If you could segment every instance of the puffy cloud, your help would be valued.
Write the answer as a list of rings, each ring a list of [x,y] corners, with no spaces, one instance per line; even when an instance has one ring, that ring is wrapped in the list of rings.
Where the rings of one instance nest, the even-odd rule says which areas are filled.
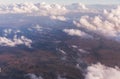
[[[84,4],[80,3],[76,3],[69,5],[50,4],[44,3],[40,3],[36,4],[32,3],[22,3],[20,4],[10,4],[0,5],[0,14],[9,13],[7,14],[11,13],[16,14],[20,13],[30,15],[34,15],[45,16],[49,17],[53,20],[65,21],[67,23],[65,24],[72,22],[70,21],[74,20],[74,24],[79,27],[81,27],[78,29],[64,29],[64,32],[68,33],[69,35],[76,36],[85,36],[92,37],[92,34],[90,36],[90,32],[92,33],[92,32],[97,34],[100,35],[107,37],[113,38],[117,40],[119,40],[120,34],[120,7],[119,5],[116,9],[108,10],[104,10],[102,13],[98,11],[98,13],[96,13],[93,9],[87,8]],[[34,27],[34,29],[38,29],[37,31],[41,30],[41,28],[37,27]],[[9,31],[7,30],[4,32],[6,33]],[[80,30],[81,28],[84,29],[85,30]],[[79,20],[78,22],[78,18],[80,18]],[[48,20],[45,21],[48,22]],[[22,18],[25,19],[27,18]],[[8,20],[7,22],[9,22]],[[30,22],[32,22],[31,20]],[[29,30],[31,30],[30,28]],[[95,13],[97,14],[94,14]],[[6,20],[5,21],[6,23]],[[70,22],[67,22],[68,21]]]
[[[90,35],[80,30],[76,29],[64,29],[63,31],[69,35],[74,36],[87,37],[92,37]]]
[[[98,14],[98,16],[92,16],[86,15],[88,16],[82,16],[79,21],[74,21],[74,24],[78,27],[86,29],[88,31],[93,32],[100,35],[107,37],[118,39],[120,38],[120,26],[119,28],[120,24],[120,13],[119,15],[120,11],[120,7],[118,5],[118,8],[110,10],[111,11],[104,10],[103,14],[101,15]]]
[[[12,30],[13,29],[4,29],[3,32],[4,30],[4,35],[7,36],[9,34],[11,34]]]
[[[0,4],[0,14],[9,13],[25,13],[30,14],[28,13],[35,15],[47,16],[52,15],[62,15],[66,13],[67,11],[67,9],[63,6],[58,4],[54,4],[40,3],[36,4],[32,3],[23,3],[19,4],[7,4],[9,5],[3,4],[5,5]]]
[[[61,77],[59,74],[57,77],[57,79],[67,79],[65,77]]]
[[[38,4],[32,3],[27,3],[13,4],[0,4],[0,14],[6,14],[10,13],[17,14],[17,13],[22,14],[20,13],[26,14],[40,16],[58,16],[65,15],[70,13],[83,12],[95,12],[95,10],[87,8],[84,4],[80,3],[75,3],[68,5],[51,4],[48,4],[44,2],[42,3],[36,3]]]
[[[74,14],[75,13],[99,13],[99,11],[98,10],[93,8],[89,8],[85,5],[81,3],[72,3],[74,4],[66,5],[66,7],[69,12],[70,13]]]
[[[3,30],[4,34],[4,36],[6,36],[12,33],[17,34],[15,33],[20,33],[21,31],[17,29],[17,30],[9,28]]]
[[[43,3],[39,5],[39,9],[42,14],[43,12],[45,16],[45,14],[48,15],[63,15],[68,12],[67,11],[67,10],[65,6],[57,4],[51,4]]]
[[[37,31],[41,31],[43,27],[37,24],[38,25],[32,26],[31,31],[33,29]],[[30,29],[30,28],[29,27],[29,29]]]
[[[69,5],[66,7],[70,10],[87,10],[88,9],[84,4],[80,3],[74,3]]]
[[[86,73],[85,79],[120,79],[120,69],[117,67],[114,68],[105,66],[99,63],[98,64],[94,64],[90,66],[88,66],[87,71],[87,75]]]
[[[31,47],[32,40],[29,39],[24,36],[22,36],[19,38],[18,39],[16,34],[13,39],[14,40],[9,39],[5,37],[0,37],[0,46],[5,46],[14,47],[18,45],[22,45],[22,44],[28,47]]]
[[[4,29],[4,33],[9,34],[12,32],[12,29]]]
[[[25,12],[29,13],[40,10],[32,3],[22,3],[20,4],[16,4],[2,5],[0,7],[0,13],[27,13]]]
[[[67,19],[63,16],[50,16],[51,19],[55,20],[66,21]]]
[[[20,33],[22,31],[18,30],[16,30],[14,31],[15,35],[16,33]]]
[[[117,27],[119,27],[120,23],[120,6],[116,6],[118,7],[115,9],[109,10],[111,11],[104,10],[104,14],[109,21],[113,23],[115,23],[113,24]]]
[[[38,77],[34,74],[29,74],[31,73],[27,74],[30,78],[31,79],[44,79],[40,76]]]

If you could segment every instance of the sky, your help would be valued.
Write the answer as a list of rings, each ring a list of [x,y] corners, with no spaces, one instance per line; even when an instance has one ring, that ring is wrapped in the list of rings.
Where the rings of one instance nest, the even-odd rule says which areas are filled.
[[[120,0],[0,0],[0,3],[19,3],[28,2],[32,2],[36,3],[41,2],[52,3],[65,4],[77,3],[80,2],[84,4],[120,4]]]

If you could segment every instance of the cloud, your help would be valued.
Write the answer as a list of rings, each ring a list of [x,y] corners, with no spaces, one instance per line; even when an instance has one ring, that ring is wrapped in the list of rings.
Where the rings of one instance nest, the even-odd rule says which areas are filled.
[[[18,45],[24,45],[30,48],[31,46],[32,40],[29,39],[24,36],[21,36],[19,39],[16,34],[13,39],[11,39],[4,37],[0,37],[0,46],[5,46],[14,47]]]
[[[12,29],[4,29],[4,33],[9,34],[12,32]]]
[[[31,73],[27,74],[28,77],[29,75],[30,79],[44,79],[40,76],[38,77],[34,74],[29,74]]]
[[[0,4],[0,14],[6,14],[10,13],[15,14],[26,14],[40,16],[61,16],[66,15],[70,13],[83,12],[95,12],[95,10],[87,8],[84,4],[80,3],[75,3],[68,5],[51,4],[45,3],[46,2],[40,3],[32,3],[28,2],[28,3],[11,4]]]
[[[79,21],[73,21],[74,24],[78,27],[83,28],[88,31],[91,32],[96,33],[96,34],[111,38],[119,39],[120,37],[120,26],[119,28],[120,24],[120,8],[119,6],[115,9],[113,9],[109,11],[105,10],[104,11],[101,16],[99,13],[96,17],[96,15],[94,16],[90,16],[88,15],[80,17]]]
[[[38,8],[32,3],[22,3],[20,4],[11,4],[5,5],[1,5],[0,10],[1,8],[0,13],[27,13],[25,12],[30,13],[34,11],[38,11]]]
[[[64,50],[60,49],[58,49],[62,54],[66,54],[66,52]]]
[[[50,24],[48,23],[52,24],[50,25],[59,24],[51,21],[48,21],[49,19],[54,20],[62,21],[66,22],[66,26],[69,26],[70,22],[72,25],[71,21],[73,21],[73,23],[78,27],[74,27],[74,29],[64,29],[63,31],[69,35],[73,36],[88,37],[93,37],[93,34],[99,35],[103,36],[107,38],[112,38],[116,40],[120,40],[120,6],[117,7],[117,8],[109,10],[106,9],[101,11],[94,9],[89,8],[85,5],[81,3],[75,3],[68,5],[51,4],[43,3],[36,3],[38,4],[32,3],[22,3],[18,4],[10,4],[0,5],[0,14],[25,14],[25,17],[23,18],[22,16],[22,19],[24,19],[22,22],[33,22],[33,24],[37,22],[38,21],[34,22],[31,17],[31,19],[30,20],[26,19],[30,16],[27,15],[44,16],[45,16],[44,19],[45,21],[46,19],[45,23],[42,24],[41,18],[43,18],[43,17],[37,18],[40,22],[41,21],[41,25],[46,24]],[[41,28],[37,26],[37,27],[32,28],[32,29],[36,29],[37,31],[41,31]],[[15,21],[18,19],[16,15],[12,20]],[[11,30],[5,30],[6,35]],[[7,19],[6,20],[5,18],[5,22],[12,22],[10,18],[8,19],[11,21],[6,21]],[[1,20],[1,23],[3,23],[4,21],[2,22]],[[29,29],[30,31],[31,29],[31,28]],[[62,23],[61,24],[62,26]]]
[[[80,53],[84,53],[88,54],[89,52],[83,49],[78,49],[78,51],[82,52]]]
[[[58,74],[57,79],[66,79],[68,78],[62,77],[59,75]]]
[[[4,30],[4,35],[7,36],[9,34],[11,34],[12,30],[13,29],[4,29],[3,32]]]
[[[5,4],[0,6],[0,14],[14,13],[14,14],[19,13],[23,13],[27,14],[25,13],[30,14],[28,13],[35,15],[47,16],[52,15],[62,15],[66,13],[67,11],[67,9],[63,6],[58,4],[54,4],[40,3],[36,4],[32,3],[22,3],[20,4],[7,4],[9,5]]]
[[[88,9],[84,4],[80,3],[74,3],[69,5],[68,4],[67,9],[72,10],[77,10],[75,11],[83,10],[87,10]]]
[[[76,29],[64,29],[63,31],[69,35],[74,36],[86,37],[90,38],[88,37],[92,37],[91,36],[84,32],[80,30]]]
[[[50,16],[51,19],[55,20],[66,21],[67,19],[63,16]]]
[[[120,79],[120,69],[117,67],[114,68],[105,66],[99,63],[98,64],[94,64],[90,66],[88,66],[87,71],[87,75],[86,73],[85,79]]]
[[[62,15],[66,13],[67,11],[67,10],[63,5],[55,4],[51,4],[43,3],[39,5],[39,8],[40,12],[45,12],[45,14],[50,15]]]
[[[32,26],[31,31],[33,29],[37,31],[41,31],[43,27],[37,24],[38,25]],[[30,28],[29,27],[29,29],[30,29]]]

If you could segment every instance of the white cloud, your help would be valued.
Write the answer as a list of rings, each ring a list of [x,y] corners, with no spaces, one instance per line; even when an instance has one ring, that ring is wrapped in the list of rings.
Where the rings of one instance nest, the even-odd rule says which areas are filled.
[[[69,12],[70,13],[74,14],[75,13],[99,13],[99,11],[95,9],[91,8],[89,8],[85,5],[81,3],[72,3],[74,4],[66,5],[66,7]]]
[[[91,32],[94,32],[95,33],[106,37],[115,38],[115,39],[120,38],[120,26],[119,28],[120,24],[120,7],[119,7],[115,9],[113,9],[110,11],[104,10],[104,14],[103,12],[102,15],[97,14],[99,15],[97,16],[92,16],[86,15],[88,16],[82,16],[79,21],[74,21],[74,23],[77,27],[81,27]]]
[[[87,38],[91,37],[91,36],[84,32],[80,30],[76,29],[64,29],[63,31],[69,35],[74,36],[87,37]]]
[[[85,79],[120,79],[120,69],[117,67],[114,68],[105,66],[99,63],[98,64],[94,64],[90,66],[88,66],[87,71],[87,75],[86,73]]]
[[[42,3],[38,5],[39,11],[40,13],[38,14],[43,15],[65,15],[63,14],[67,13],[67,8],[66,10],[65,6],[57,4],[52,4]]]
[[[21,14],[27,14],[39,16],[59,16],[57,17],[62,16],[70,13],[83,12],[96,12],[95,10],[87,8],[84,4],[80,3],[75,3],[68,5],[51,4],[48,4],[44,2],[42,3],[36,3],[38,4],[30,3],[31,2],[27,3],[13,4],[0,4],[0,14],[6,14],[10,13],[15,14],[19,13],[19,14],[23,13]]]
[[[34,12],[40,10],[32,3],[23,3],[19,4],[13,4],[5,5],[7,4],[1,5],[0,9],[0,13],[27,13],[25,12],[29,13]]]
[[[116,9],[106,10],[105,9],[102,13],[101,11],[99,12],[98,10],[94,11],[94,10],[87,7],[84,4],[80,3],[76,3],[69,5],[50,4],[44,3],[40,3],[36,4],[32,3],[22,3],[20,4],[10,4],[0,5],[0,14],[18,14],[35,15],[43,16],[47,16],[47,19],[49,18],[53,20],[66,21],[66,27],[68,22],[69,24],[72,20],[76,26],[81,27],[78,29],[63,29],[65,30],[63,31],[72,36],[92,37],[94,33],[107,37],[117,39],[115,40],[120,40],[120,7],[119,5]],[[37,31],[41,31],[41,28],[37,26],[35,27],[34,27]],[[8,31],[10,32],[10,30],[9,30],[5,30],[5,33],[8,33]],[[29,30],[32,30],[33,28],[29,28]],[[10,22],[8,21],[6,21],[7,19],[6,20],[5,18],[5,22]],[[45,22],[49,22],[50,21],[46,20]],[[80,30],[81,28],[85,30]],[[95,12],[97,11],[98,11],[98,13]],[[29,21],[32,22],[34,21]],[[24,19],[26,19],[25,17]],[[79,21],[78,19],[79,17]],[[9,21],[11,22],[11,20]],[[27,23],[27,20],[26,21]],[[2,21],[1,22],[2,24]],[[52,23],[51,24],[52,26]],[[54,26],[54,23],[53,24]],[[93,34],[90,34],[91,33]]]
[[[34,74],[29,74],[31,73],[27,74],[30,78],[31,79],[44,79],[40,76],[38,77]]]
[[[4,29],[3,32],[4,30],[4,35],[7,36],[9,34],[11,34],[12,30],[13,29]]]
[[[59,74],[57,77],[57,79],[67,79],[65,77],[61,77]]]
[[[4,29],[4,33],[9,34],[12,32],[12,29]]]
[[[66,7],[70,10],[79,10],[77,11],[82,10],[87,10],[88,9],[84,4],[80,3],[74,3],[69,5]]]
[[[64,50],[58,49],[62,54],[66,54],[66,52]]]
[[[30,29],[32,30],[33,29],[37,31],[41,31],[43,27],[37,24],[37,25],[31,27],[33,28],[27,28]]]
[[[20,33],[22,31],[18,30],[16,30],[14,31],[15,35],[16,33]]]
[[[78,49],[78,51],[82,52],[80,53],[84,53],[88,54],[89,52],[83,49]]]
[[[67,19],[63,16],[50,16],[51,19],[55,20],[66,21]]]
[[[74,45],[71,46],[74,48],[78,48],[78,46]]]
[[[2,5],[1,3],[0,6],[0,14],[15,13],[15,14],[18,13],[25,13],[30,14],[28,13],[35,15],[47,16],[52,15],[64,15],[67,11],[67,10],[63,5],[55,4],[40,3],[36,4],[32,3],[22,3],[20,4],[7,4],[9,5],[6,4]]]
[[[4,29],[3,32],[4,32],[4,36],[7,36],[12,33],[17,34],[15,33],[20,33],[21,31],[17,29],[17,30],[9,28],[8,29]]]
[[[28,47],[31,47],[32,40],[29,39],[24,36],[22,36],[19,38],[18,39],[16,34],[13,39],[11,39],[4,37],[0,37],[0,46],[5,46],[14,47],[18,45],[22,45],[22,44]]]

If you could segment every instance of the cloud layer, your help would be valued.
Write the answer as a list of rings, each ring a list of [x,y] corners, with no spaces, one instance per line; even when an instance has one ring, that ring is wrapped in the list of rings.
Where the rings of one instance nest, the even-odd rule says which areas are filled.
[[[53,4],[41,3],[36,4],[32,3],[22,3],[20,4],[12,4],[4,5],[4,4],[0,6],[0,14],[11,13],[33,13],[34,14],[35,13],[39,15],[45,15],[43,16],[52,15],[62,15],[66,13],[67,11],[65,7],[57,4]]]
[[[32,24],[32,21],[34,26],[34,24],[37,24],[37,25],[33,27],[28,27],[27,29],[31,31],[32,30],[36,30],[34,31],[39,32],[45,28],[51,26],[55,26],[56,28],[60,28],[62,27],[62,31],[71,36],[77,36],[81,38],[84,37],[90,38],[94,38],[94,34],[100,36],[102,36],[109,39],[109,38],[112,39],[119,41],[120,41],[120,6],[117,7],[113,9],[101,9],[103,10],[92,9],[87,7],[83,4],[81,3],[77,3],[69,5],[50,4],[44,3],[40,3],[36,4],[32,3],[23,3],[19,4],[13,4],[3,5],[5,4],[0,5],[0,15],[2,15],[1,18],[4,13],[6,18],[6,14],[12,14],[16,15],[15,19],[14,20],[12,19],[14,18],[10,16],[11,19],[2,19],[6,22],[11,22],[7,24],[11,24],[12,20],[14,24],[15,22],[17,17],[17,21],[18,19],[17,15],[15,14],[23,14],[25,18],[20,20],[23,22],[21,24],[28,21]],[[99,63],[98,64],[94,64],[88,67],[87,69],[87,73],[85,77],[85,79],[118,79],[120,78],[119,73],[120,75],[120,69],[118,68],[113,68],[105,66]],[[11,29],[6,29],[2,32],[4,32],[5,36],[0,36],[0,46],[5,46],[14,47],[20,45],[24,45],[30,48],[31,46],[32,40],[24,36],[17,36],[17,32],[20,32],[20,30],[17,30],[13,38],[8,38],[7,35],[12,34],[10,33],[14,31]],[[44,79],[40,76],[41,77],[38,77],[34,74],[29,74],[31,79]],[[90,53],[82,49],[79,49],[79,51],[85,53]],[[58,79],[67,79],[60,76],[58,76]],[[63,50],[59,50],[61,53],[66,54]],[[38,23],[42,23],[40,25],[44,25],[44,26],[40,27]],[[46,23],[48,26],[44,27]],[[54,21],[52,20],[58,20],[56,21],[52,22]],[[3,22],[1,21],[0,21],[1,24]],[[31,18],[28,16],[32,16]],[[33,22],[34,20],[37,22]],[[61,27],[57,27],[57,26],[61,26]],[[73,47],[76,48],[76,46]],[[47,20],[46,18],[47,16]],[[30,22],[29,20],[30,18]]]
[[[117,8],[111,9],[106,9],[96,10],[98,9],[94,8],[95,9],[87,7],[83,4],[81,3],[76,3],[68,5],[51,4],[43,3],[35,3],[37,4],[31,3],[23,3],[19,4],[0,4],[0,15],[5,14],[24,14],[24,16],[32,16],[32,17],[36,16],[43,17],[47,17],[46,21],[41,24],[42,25],[49,23],[48,24],[48,25],[53,26],[59,24],[58,26],[62,25],[63,26],[67,26],[67,28],[70,24],[74,26],[73,28],[66,29],[66,27],[64,27],[63,32],[67,33],[67,34],[72,36],[87,37],[93,38],[95,34],[99,36],[104,36],[102,37],[113,39],[119,41],[120,39],[120,6],[115,7]],[[26,23],[27,21],[31,23],[34,20],[29,20],[25,18],[21,18],[24,19],[22,22],[23,23],[25,19]],[[5,30],[3,31],[7,34],[6,35],[10,33],[11,31],[11,29],[7,29],[9,30]],[[31,29],[39,29],[36,31],[41,31],[41,28],[37,26]],[[58,23],[54,23],[60,21],[67,23],[66,24]],[[10,19],[8,19],[12,22],[11,20],[15,21],[16,20]],[[10,22],[8,21],[6,21],[7,19],[5,19],[5,22]],[[52,20],[50,21],[50,23],[48,19]],[[43,19],[38,20],[41,21],[41,20]],[[14,18],[16,19],[15,16]],[[53,21],[56,20],[58,21]],[[8,17],[10,18],[12,17]],[[0,22],[2,23],[2,21]],[[4,22],[3,20],[3,24]]]

